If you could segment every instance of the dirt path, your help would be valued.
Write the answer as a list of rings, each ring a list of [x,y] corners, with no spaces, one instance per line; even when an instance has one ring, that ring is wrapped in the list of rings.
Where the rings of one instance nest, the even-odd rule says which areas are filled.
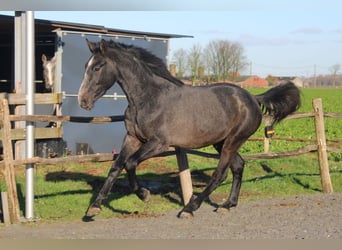
[[[32,225],[21,225],[0,226],[0,239],[119,239],[342,239],[342,194],[295,196],[291,198],[257,201],[251,202],[241,202],[238,207],[224,213],[213,213],[213,207],[205,204],[195,213],[195,217],[181,220],[176,217],[178,211],[172,210],[154,217],[142,218],[115,218],[103,220],[97,220],[90,222],[50,223],[39,223]]]

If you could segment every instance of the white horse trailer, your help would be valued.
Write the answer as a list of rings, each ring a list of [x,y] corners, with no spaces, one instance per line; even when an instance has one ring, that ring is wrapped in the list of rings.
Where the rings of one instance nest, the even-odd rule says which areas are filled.
[[[43,20],[35,19],[35,24],[36,88],[36,93],[42,93],[46,91],[43,79],[41,58],[43,53],[50,57],[56,55],[55,81],[53,91],[63,93],[63,99],[61,107],[62,115],[73,116],[83,116],[87,117],[123,115],[127,104],[124,94],[117,84],[108,90],[107,94],[98,101],[93,110],[87,111],[80,108],[77,102],[77,93],[83,77],[85,65],[91,54],[86,43],[86,39],[96,42],[102,39],[112,39],[118,42],[143,47],[162,59],[168,65],[169,40],[172,38],[191,37],[182,35],[152,33],[113,29],[100,26]],[[119,152],[122,141],[126,132],[123,121],[104,124],[97,124],[65,122],[62,127],[63,135],[60,139],[36,140],[37,154],[47,155],[43,152],[52,146],[59,156],[67,152],[71,154],[110,153],[114,151]],[[0,92],[12,92],[16,87],[14,80],[14,16],[0,16],[0,50],[2,57],[0,68]],[[53,114],[54,110],[53,105],[35,105],[35,114]],[[35,126],[47,126],[47,123],[40,123]]]

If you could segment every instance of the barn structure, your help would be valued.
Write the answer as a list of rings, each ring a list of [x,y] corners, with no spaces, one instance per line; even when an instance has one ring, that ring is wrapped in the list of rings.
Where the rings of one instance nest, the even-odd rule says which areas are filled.
[[[63,97],[61,108],[62,115],[75,116],[107,116],[122,115],[127,105],[127,101],[121,89],[116,85],[109,89],[106,95],[97,102],[93,110],[89,111],[82,110],[77,103],[77,93],[83,77],[85,63],[90,58],[90,53],[86,43],[86,39],[96,42],[102,39],[112,39],[117,42],[143,47],[162,59],[168,65],[169,42],[171,38],[192,37],[183,35],[154,33],[115,29],[94,25],[35,19],[34,23],[35,35],[35,93],[47,93],[43,79],[41,56],[45,54],[49,57],[56,55],[57,59],[56,63],[54,92],[62,93]],[[48,150],[50,146],[61,155],[67,152],[71,154],[108,153],[114,150],[119,151],[125,131],[123,122],[104,124],[69,123],[63,123],[60,139],[56,138],[52,140],[37,140],[36,147],[36,152],[46,155],[41,149]],[[13,93],[22,87],[15,79],[15,28],[16,16],[10,16],[0,15],[0,92]],[[54,110],[54,105],[35,105],[35,114],[52,114]],[[35,126],[45,127],[47,123],[40,123]],[[20,156],[23,152],[16,152],[16,157]]]

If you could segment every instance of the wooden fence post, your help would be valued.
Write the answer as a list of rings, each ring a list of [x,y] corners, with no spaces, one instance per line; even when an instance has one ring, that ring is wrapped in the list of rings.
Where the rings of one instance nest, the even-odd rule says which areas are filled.
[[[12,223],[11,222],[11,221],[9,213],[8,202],[8,196],[7,192],[1,192],[1,201],[2,207],[3,219],[4,223],[6,226]]]
[[[4,166],[3,171],[5,178],[7,188],[8,198],[9,216],[10,214],[11,223],[18,223],[20,220],[19,205],[15,178],[15,174],[13,160],[13,153],[11,135],[11,127],[9,115],[9,110],[8,103],[7,99],[2,99],[0,109],[0,121],[2,121],[3,130],[3,148]]]
[[[170,71],[171,75],[175,77],[176,75],[176,65],[174,64],[170,64]]]
[[[264,137],[264,153],[269,153],[269,151],[270,139],[266,137]]]
[[[269,153],[270,143],[270,137],[268,137],[266,136],[266,132],[265,130],[264,141],[264,153]],[[271,117],[269,116],[265,116],[265,120],[264,124],[265,128],[271,125]]]
[[[324,116],[322,104],[322,100],[323,99],[319,98],[317,99],[313,99],[313,102],[312,102],[315,114],[315,123],[317,143],[317,149],[319,161],[320,172],[322,189],[324,193],[332,193],[333,189],[331,181],[329,172],[329,168],[327,152],[326,138],[325,135]]]
[[[192,183],[190,170],[186,153],[181,148],[175,147],[177,161],[179,170],[180,180],[183,197],[183,200],[185,206],[190,200],[193,193]]]

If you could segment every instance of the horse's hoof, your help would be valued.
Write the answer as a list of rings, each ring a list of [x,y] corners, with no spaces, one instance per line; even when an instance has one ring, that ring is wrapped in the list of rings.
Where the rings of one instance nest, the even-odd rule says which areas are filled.
[[[87,212],[86,215],[88,217],[92,217],[97,215],[101,213],[101,208],[97,207],[90,207]]]
[[[193,218],[194,216],[193,212],[180,211],[177,216],[178,218],[183,219]]]
[[[229,208],[224,207],[220,206],[218,207],[214,210],[214,211],[221,214],[225,214],[229,212]]]
[[[145,202],[147,202],[150,200],[151,194],[150,196],[150,191],[148,189],[144,188],[140,188],[136,193],[139,198],[140,199]]]

